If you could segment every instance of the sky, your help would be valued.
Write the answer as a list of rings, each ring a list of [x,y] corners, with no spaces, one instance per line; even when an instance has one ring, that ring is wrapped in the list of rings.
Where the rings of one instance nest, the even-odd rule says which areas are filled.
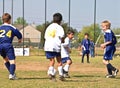
[[[72,27],[78,30],[78,31],[82,29],[83,26],[87,26],[93,24],[94,22],[94,0],[71,0],[71,6],[70,23],[71,27]],[[115,28],[120,27],[120,0],[96,0],[96,23],[100,24],[103,20],[109,20],[112,24],[112,28]],[[24,0],[25,5],[25,10],[24,8],[25,14],[25,20],[30,24],[35,23],[36,25],[41,24],[45,22],[45,0]],[[60,12],[63,16],[64,23],[69,21],[69,4],[69,0],[47,0],[47,21],[52,21],[52,15],[57,12]],[[23,0],[13,0],[13,17],[14,21],[19,17],[22,17],[22,2]],[[5,2],[5,9],[4,7],[5,12],[11,13],[11,2],[12,0],[4,0]],[[2,16],[3,12],[3,0],[0,0],[0,16]]]

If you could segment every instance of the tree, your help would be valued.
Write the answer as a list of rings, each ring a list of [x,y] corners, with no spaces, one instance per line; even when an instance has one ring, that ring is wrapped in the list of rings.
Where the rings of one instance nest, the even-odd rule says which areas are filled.
[[[78,37],[78,41],[81,42],[84,37],[85,32],[86,33],[90,33],[89,34],[90,39],[93,39],[93,42],[95,38],[95,43],[97,39],[101,32],[101,30],[98,24],[95,25],[96,27],[95,32],[94,30],[94,24],[93,24],[89,26],[84,26],[80,32],[79,31]],[[95,34],[95,35],[94,36],[94,34]]]
[[[39,25],[35,28],[37,28],[37,30],[41,32],[41,42],[40,47],[43,48],[44,44],[44,40],[45,42],[44,37],[45,31],[47,27],[50,23],[51,22],[46,22],[46,24],[44,23],[41,25]]]
[[[24,17],[18,17],[16,21],[13,23],[16,25],[23,25],[23,22],[25,27],[27,24],[28,24],[25,19],[22,18]]]
[[[41,32],[41,47],[43,47],[45,39],[44,41],[44,37],[45,31],[47,27],[48,26],[50,26],[48,25],[52,23],[50,22],[46,22],[46,26],[45,28],[45,23],[41,25],[39,25],[37,26],[37,30]],[[68,30],[73,30],[75,33],[75,35],[78,35],[76,33],[79,33],[76,31],[78,30],[76,30],[71,27],[69,28],[67,23],[62,23],[62,26],[65,32],[65,34],[66,34]],[[74,44],[75,46],[75,43]]]

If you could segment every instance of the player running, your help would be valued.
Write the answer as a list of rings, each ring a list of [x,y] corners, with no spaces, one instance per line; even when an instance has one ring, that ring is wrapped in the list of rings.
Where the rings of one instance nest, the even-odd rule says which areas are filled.
[[[63,73],[65,78],[70,78],[69,73],[68,75],[70,65],[72,64],[72,61],[70,57],[71,49],[71,43],[70,39],[71,41],[74,35],[74,31],[70,30],[69,32],[68,30],[67,36],[64,41],[65,42],[61,44],[61,54],[62,62],[64,65],[63,69]]]
[[[15,35],[18,39],[19,44],[22,40],[22,36],[20,32],[13,26],[11,24],[11,15],[7,13],[4,13],[2,17],[3,25],[0,26],[0,53],[4,60],[5,65],[9,72],[9,79],[12,80],[16,79],[15,72],[16,68],[15,59],[14,49],[12,43],[14,37]]]
[[[60,75],[59,79],[62,81],[64,81],[63,72],[61,58],[61,53],[60,55],[61,47],[61,43],[62,39],[64,36],[64,31],[62,27],[63,26],[60,26],[62,19],[62,15],[59,13],[55,13],[53,16],[53,23],[48,26],[45,32],[45,37],[44,35],[45,40],[45,44],[44,49],[45,50],[47,59],[51,60],[50,61],[48,71],[48,75],[51,77],[49,78],[56,81],[55,76],[56,71],[54,67],[55,62],[55,58],[56,58],[58,63],[58,67],[59,77]]]
[[[104,33],[104,39],[105,41],[102,45],[101,43],[101,48],[105,49],[103,60],[103,62],[106,66],[108,71],[108,75],[107,73],[106,78],[114,78],[117,74],[119,71],[118,69],[117,69],[113,66],[112,65],[110,62],[110,59],[111,61],[116,50],[115,44],[117,43],[116,38],[113,32],[111,31],[113,30],[110,30],[111,23],[108,21],[106,20],[102,22],[101,26]]]

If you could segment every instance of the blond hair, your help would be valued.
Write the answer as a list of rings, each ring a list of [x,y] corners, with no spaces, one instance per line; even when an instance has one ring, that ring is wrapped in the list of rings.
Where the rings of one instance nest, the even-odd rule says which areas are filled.
[[[109,28],[110,30],[111,25],[110,21],[106,20],[102,22],[102,25],[106,26],[108,30]]]

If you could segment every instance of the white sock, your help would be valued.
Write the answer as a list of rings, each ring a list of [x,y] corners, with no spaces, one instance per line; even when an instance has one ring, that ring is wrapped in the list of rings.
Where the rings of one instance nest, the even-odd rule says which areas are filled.
[[[66,64],[63,69],[67,72],[69,71],[69,69],[70,65]]]
[[[59,66],[58,69],[59,75],[62,76],[63,76],[63,71],[62,66]]]
[[[51,75],[55,75],[54,72],[55,74],[54,69],[54,67],[52,66],[50,66],[48,70],[48,75],[51,74]]]

